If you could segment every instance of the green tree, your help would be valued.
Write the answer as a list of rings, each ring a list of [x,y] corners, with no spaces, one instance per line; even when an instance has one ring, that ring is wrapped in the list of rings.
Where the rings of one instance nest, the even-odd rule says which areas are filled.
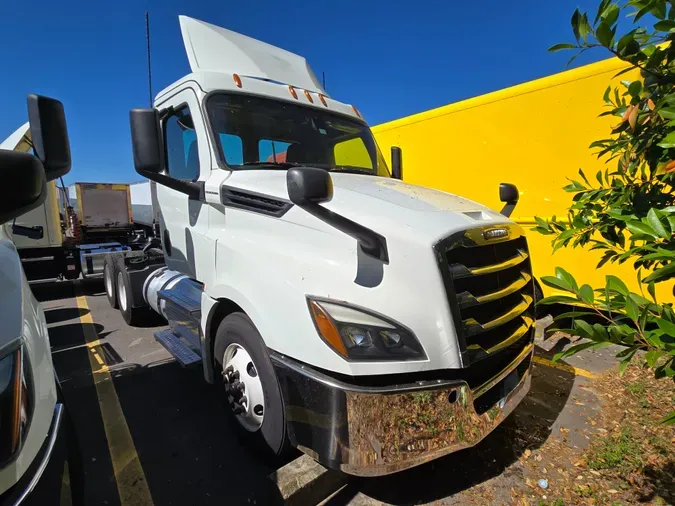
[[[658,302],[655,289],[657,283],[672,283],[675,273],[675,48],[675,0],[627,0],[621,4],[611,0],[602,0],[592,22],[586,12],[575,11],[571,21],[575,42],[554,45],[549,51],[576,50],[572,60],[585,51],[601,48],[629,64],[620,75],[639,68],[640,79],[624,82],[617,88],[608,87],[604,95],[607,110],[602,114],[619,118],[608,138],[595,141],[591,145],[606,162],[606,168],[597,172],[592,183],[581,168],[578,180],[571,180],[564,190],[573,194],[572,203],[565,218],[537,219],[537,232],[552,236],[553,248],[587,246],[604,252],[599,264],[633,262],[642,294],[631,293],[625,283],[615,276],[607,276],[605,286],[598,288],[579,283],[564,269],[556,267],[556,275],[542,278],[543,283],[569,294],[544,298],[542,304],[563,303],[574,307],[573,311],[557,316],[557,322],[573,317],[573,332],[589,340],[556,355],[559,359],[589,348],[596,348],[613,343],[625,346],[617,356],[620,361],[619,369],[622,373],[638,351],[644,351],[647,365],[653,369],[657,378],[675,379],[675,314],[671,303]],[[632,18],[634,29],[617,36],[619,19],[626,16]],[[675,410],[664,420],[675,424]]]

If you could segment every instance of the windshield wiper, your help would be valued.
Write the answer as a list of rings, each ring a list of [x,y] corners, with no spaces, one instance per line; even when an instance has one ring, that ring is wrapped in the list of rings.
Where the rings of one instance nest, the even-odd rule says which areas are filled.
[[[339,172],[356,174],[375,175],[374,171],[369,169],[362,168],[351,166],[336,166],[329,169],[330,172]]]
[[[258,161],[254,162],[245,162],[239,165],[246,166],[255,166],[263,168],[272,168],[285,169],[293,167],[299,167],[304,166],[303,164],[294,162],[267,162]]]

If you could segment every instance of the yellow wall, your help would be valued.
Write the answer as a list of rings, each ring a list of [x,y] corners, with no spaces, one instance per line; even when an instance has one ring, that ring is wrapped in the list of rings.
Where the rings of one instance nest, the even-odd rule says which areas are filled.
[[[401,146],[403,154],[404,180],[411,183],[439,189],[466,197],[498,210],[502,207],[498,195],[499,182],[515,183],[520,191],[520,200],[511,218],[526,228],[536,276],[553,275],[555,266],[560,266],[571,272],[578,280],[599,287],[604,285],[604,276],[609,273],[618,275],[637,292],[636,272],[630,263],[619,266],[615,264],[606,265],[598,271],[596,267],[602,252],[565,248],[552,255],[551,238],[528,230],[534,224],[533,217],[565,216],[572,196],[562,190],[570,178],[579,179],[578,169],[582,168],[593,184],[596,172],[605,166],[588,147],[592,141],[610,136],[610,126],[618,121],[613,117],[597,117],[604,109],[603,94],[609,84],[618,85],[620,80],[636,79],[637,73],[628,73],[612,80],[614,75],[626,66],[618,59],[610,59],[373,127],[373,131],[380,148],[388,158],[391,145]],[[672,283],[663,283],[658,286],[659,296],[672,301]]]

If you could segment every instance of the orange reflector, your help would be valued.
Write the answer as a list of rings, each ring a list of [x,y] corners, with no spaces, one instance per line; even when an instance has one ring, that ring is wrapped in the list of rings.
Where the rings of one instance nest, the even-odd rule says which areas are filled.
[[[233,78],[235,83],[237,87],[241,88],[242,87],[242,83],[241,79],[237,74],[233,74]]]
[[[307,98],[311,104],[312,102],[313,104],[313,99],[309,91],[305,90],[304,93]]]
[[[297,94],[294,88],[294,87],[289,85],[288,87],[291,95],[296,99],[298,98]]]
[[[22,350],[21,348],[15,352],[14,359],[14,368],[13,379],[14,379],[12,415],[12,424],[10,446],[12,454],[13,453],[18,450],[21,440],[21,430],[22,426],[21,419],[22,411],[21,407],[22,393]]]
[[[322,338],[338,353],[348,359],[348,354],[346,349],[337,329],[330,318],[319,304],[310,300],[309,304],[315,324]]]
[[[324,106],[328,106],[327,102],[323,94],[319,94],[319,97]]]
[[[353,105],[352,106],[352,107],[357,116],[362,119],[362,117],[360,113],[357,108]]]

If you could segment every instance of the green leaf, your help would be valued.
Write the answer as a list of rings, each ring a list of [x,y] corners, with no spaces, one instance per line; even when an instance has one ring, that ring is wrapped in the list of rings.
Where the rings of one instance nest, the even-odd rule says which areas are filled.
[[[648,292],[652,298],[655,303],[656,303],[655,288],[655,283],[653,282],[649,282],[647,288]]]
[[[617,254],[616,252],[611,250],[606,250],[608,251],[605,251],[603,256],[597,265],[596,268],[600,268],[612,258],[616,256]]]
[[[632,352],[625,358],[619,363],[618,372],[619,372],[619,376],[623,376],[628,365],[632,359],[635,354],[636,350],[632,350]]]
[[[588,36],[591,32],[591,27],[586,13],[582,13],[579,23],[579,34],[583,41],[587,40]]]
[[[629,290],[623,281],[617,277],[613,275],[606,275],[606,288],[607,290],[616,292],[625,296],[629,295]]]
[[[587,342],[572,346],[561,352],[554,355],[553,360],[555,362],[567,357],[571,356],[587,349],[596,349],[613,343],[609,342]]]
[[[612,45],[612,40],[614,36],[614,31],[609,23],[603,21],[597,26],[596,31],[596,37],[598,41],[601,44],[608,47]]]
[[[573,292],[578,294],[578,287],[577,283],[575,279],[571,274],[561,267],[556,267],[555,270],[557,278],[565,281]]]
[[[578,333],[581,337],[585,337],[594,340],[595,334],[593,327],[589,324],[583,320],[579,319],[574,321],[574,330],[579,331]]]
[[[541,281],[546,285],[553,288],[557,288],[569,292],[573,292],[572,287],[564,280],[557,278],[559,277],[547,276],[542,276]]]
[[[540,227],[549,231],[550,231],[550,227],[548,223],[548,222],[541,218],[535,216],[535,221],[539,227]]]
[[[628,90],[629,94],[633,97],[638,97],[640,94],[642,90],[642,82],[638,80],[633,82],[629,85]]]
[[[670,336],[675,337],[675,324],[661,318],[657,318],[655,321],[660,330],[666,334]]]
[[[587,185],[590,187],[591,185],[585,175],[582,169],[580,168],[578,172],[579,174]]]
[[[602,0],[599,5],[598,8],[595,19],[594,20],[594,25],[598,22],[601,17],[605,18],[606,16],[606,11],[611,1],[612,0]]]
[[[648,283],[652,281],[657,282],[665,280],[675,276],[675,262],[673,262],[662,268],[656,270],[651,274],[642,280]]]
[[[604,21],[611,26],[617,21],[620,11],[619,5],[614,4],[610,4],[603,14]]]
[[[645,357],[647,364],[650,368],[653,368],[660,357],[664,355],[664,352],[659,350],[651,350],[651,351],[646,352]]]
[[[637,305],[633,299],[627,296],[625,304],[625,311],[629,318],[635,322],[637,322],[639,317],[639,309]]]
[[[659,31],[662,31],[667,32],[675,28],[675,21],[667,20],[663,20],[654,24],[654,28]]]
[[[560,43],[552,46],[547,50],[550,52],[556,52],[565,49],[573,49],[578,48],[578,46],[574,44],[566,43]]]
[[[670,425],[675,424],[675,410],[669,413],[662,419],[660,423],[667,425]]]
[[[578,8],[575,10],[571,19],[571,23],[574,35],[578,43],[580,40],[580,30],[579,26],[582,18],[581,14]]]
[[[644,223],[636,221],[630,221],[626,223],[626,227],[634,234],[642,234],[650,236],[654,238],[660,237],[649,225]]]
[[[594,293],[593,289],[589,284],[585,284],[580,287],[579,292],[582,300],[588,304],[592,305],[594,301]]]
[[[664,226],[661,222],[657,211],[653,208],[649,210],[647,216],[647,220],[652,229],[662,238],[669,239],[671,236],[670,232],[666,230]]]
[[[658,142],[658,146],[663,148],[666,149],[670,148],[675,147],[675,131],[671,131],[659,144]]]

